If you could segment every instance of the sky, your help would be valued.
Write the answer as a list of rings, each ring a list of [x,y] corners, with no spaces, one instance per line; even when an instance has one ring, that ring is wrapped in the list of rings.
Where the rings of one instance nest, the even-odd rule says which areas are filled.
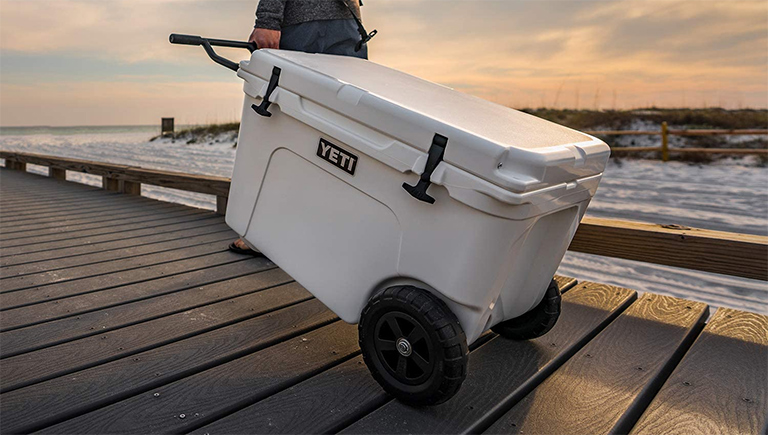
[[[541,107],[596,109],[620,109],[644,107],[768,107],[768,1],[662,0],[366,0],[362,11],[366,27],[380,32],[369,44],[370,60],[514,108]],[[176,117],[176,124],[205,124],[239,120],[242,101],[242,83],[233,72],[211,62],[201,48],[168,44],[169,33],[187,33],[225,39],[245,40],[252,29],[257,0],[0,0],[0,126],[49,125],[158,125],[160,117]],[[236,61],[247,57],[247,50],[228,50],[221,52]]]

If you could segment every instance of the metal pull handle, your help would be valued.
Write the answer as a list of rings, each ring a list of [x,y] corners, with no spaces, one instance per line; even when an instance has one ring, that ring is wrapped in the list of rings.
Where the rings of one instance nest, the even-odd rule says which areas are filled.
[[[169,38],[170,43],[185,45],[202,46],[210,58],[215,62],[234,71],[239,70],[239,65],[235,62],[218,55],[214,50],[212,46],[220,46],[234,48],[241,48],[248,49],[251,53],[258,49],[255,43],[249,42],[236,41],[205,38],[193,35],[175,34],[171,34]]]

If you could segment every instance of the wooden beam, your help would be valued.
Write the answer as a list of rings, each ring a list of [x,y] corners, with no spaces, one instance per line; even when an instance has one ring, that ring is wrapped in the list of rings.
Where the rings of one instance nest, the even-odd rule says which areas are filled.
[[[727,129],[678,129],[676,130],[668,130],[668,135],[687,136],[705,136],[728,135],[768,135],[768,129],[743,129],[739,130]],[[662,133],[658,130],[586,130],[585,133],[598,136],[623,135],[659,135]]]
[[[655,152],[663,150],[661,147],[611,147],[611,153],[618,153],[629,152],[627,153],[636,152]]]
[[[141,195],[141,183],[134,182],[125,180],[122,187],[121,192],[131,195],[135,195],[137,196]]]
[[[225,215],[226,213],[227,206],[228,202],[228,197],[224,196],[217,196],[216,199],[216,213],[220,215]]]
[[[112,179],[160,186],[195,192],[228,197],[230,182],[229,178],[203,175],[193,175],[175,172],[141,168],[131,166],[102,163],[84,160],[56,157],[27,153],[0,151],[0,158],[9,159],[22,164],[30,163],[54,168],[99,175]]]
[[[591,135],[601,136],[620,135],[627,135],[631,136],[638,135],[659,135],[661,131],[655,130],[607,130],[601,131],[587,130],[583,132]]]
[[[26,163],[24,163],[14,160],[5,158],[5,167],[10,170],[13,170],[26,171]]]
[[[753,154],[768,155],[768,149],[739,149],[717,148],[670,148],[669,153],[676,153],[680,154],[691,153],[718,154],[733,154],[746,155]]]
[[[739,130],[729,129],[692,129],[690,130],[680,129],[678,130],[669,130],[669,135],[688,136],[706,136],[729,135],[768,135],[768,129],[743,129]]]
[[[768,280],[768,237],[691,228],[675,225],[662,225],[606,219],[584,217],[569,248],[573,251],[710,272],[761,280]]]
[[[66,180],[66,170],[64,169],[55,168],[49,167],[48,170],[49,177],[56,179],[62,180]]]
[[[118,192],[121,191],[121,185],[120,180],[104,176],[102,178],[102,185],[103,189],[110,191],[114,191]]]

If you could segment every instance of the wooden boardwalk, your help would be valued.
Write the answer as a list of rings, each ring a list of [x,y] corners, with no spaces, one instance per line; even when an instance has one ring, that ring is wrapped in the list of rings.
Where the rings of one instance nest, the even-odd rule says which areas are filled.
[[[460,433],[764,433],[768,428],[768,317],[724,308],[712,314],[705,304],[600,284],[557,278],[565,291],[562,316],[553,330],[542,338],[526,342],[510,341],[489,333],[472,346],[467,379],[459,393],[447,403],[433,408],[411,408],[389,398],[370,376],[359,354],[356,327],[342,322],[272,262],[229,253],[226,247],[236,236],[218,215],[205,211],[10,170],[0,169],[0,430],[3,434],[20,432],[69,433]]]

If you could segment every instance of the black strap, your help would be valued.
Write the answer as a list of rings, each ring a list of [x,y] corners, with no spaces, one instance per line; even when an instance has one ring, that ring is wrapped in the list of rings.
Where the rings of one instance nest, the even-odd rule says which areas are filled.
[[[342,3],[347,7],[356,23],[361,39],[357,44],[355,48],[355,53],[361,50],[363,45],[371,39],[377,34],[377,30],[375,29],[369,33],[367,32],[362,23],[355,13],[354,9],[350,5],[346,0],[338,0]],[[360,5],[362,6],[362,1],[360,1]]]

